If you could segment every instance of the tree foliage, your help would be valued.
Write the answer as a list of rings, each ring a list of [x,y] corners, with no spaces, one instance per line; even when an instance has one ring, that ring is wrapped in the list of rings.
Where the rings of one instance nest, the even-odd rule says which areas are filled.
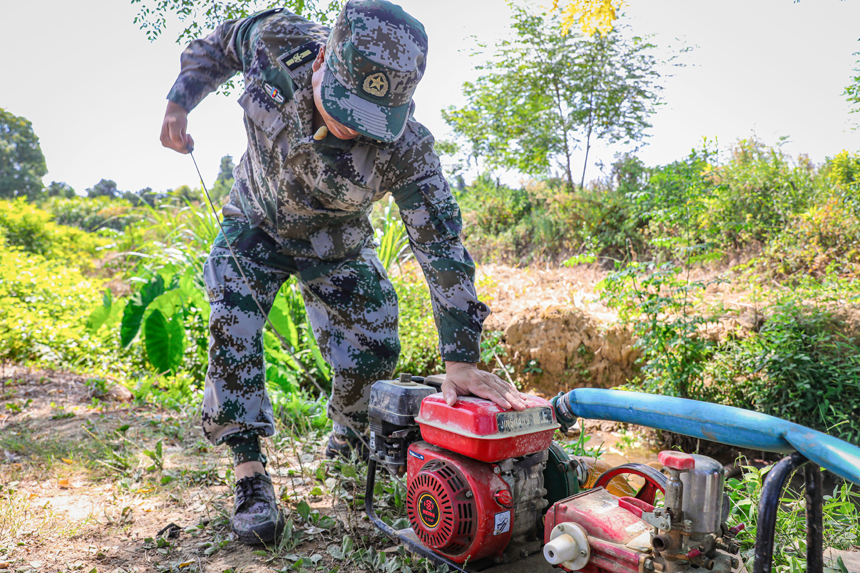
[[[860,61],[859,59],[854,70],[855,76],[851,78],[851,83],[844,89],[844,94],[852,107],[850,113],[860,113]],[[856,52],[854,56],[860,56],[860,52]]]
[[[168,17],[176,17],[185,27],[176,38],[176,43],[184,43],[204,35],[225,20],[247,17],[259,11],[273,8],[284,7],[293,12],[314,21],[325,24],[333,21],[345,0],[159,0],[132,0],[132,4],[137,4],[139,9],[134,21],[146,34],[148,39],[152,41],[159,37],[166,29]]]
[[[38,138],[33,131],[31,122],[25,118],[16,116],[0,107],[0,197],[7,198],[25,197],[32,200],[45,189],[41,179],[47,172],[45,158],[41,150]]]
[[[562,27],[565,33],[578,24],[583,34],[590,37],[597,31],[602,35],[612,31],[615,22],[621,9],[625,5],[625,0],[569,0],[565,3],[561,0],[553,0],[553,9],[561,11],[562,19]]]
[[[46,189],[48,197],[72,198],[76,196],[74,189],[69,184],[62,182],[52,181],[50,185]]]
[[[236,168],[231,155],[222,156],[219,169],[219,173],[210,191],[210,195],[211,199],[215,205],[223,204],[224,200],[229,194],[234,182],[233,171]]]
[[[529,175],[547,175],[555,165],[560,167],[570,189],[574,187],[573,155],[578,148],[586,152],[579,186],[584,182],[589,150],[595,141],[638,145],[644,139],[649,116],[660,102],[657,66],[659,62],[652,54],[653,45],[645,38],[624,35],[617,29],[604,35],[586,36],[576,30],[562,35],[558,15],[536,14],[516,4],[513,8],[513,38],[500,44],[489,62],[476,68],[484,73],[474,82],[463,84],[468,103],[460,109],[450,108],[443,113],[445,120],[467,144],[473,156],[483,158],[487,167],[511,168]]]
[[[117,185],[113,180],[109,180],[101,179],[98,183],[91,188],[86,189],[87,197],[92,198],[100,197],[117,198],[122,196],[122,192],[118,190]]]
[[[169,197],[174,201],[181,205],[187,203],[201,201],[202,191],[197,189],[193,189],[187,185],[182,185],[168,192]]]

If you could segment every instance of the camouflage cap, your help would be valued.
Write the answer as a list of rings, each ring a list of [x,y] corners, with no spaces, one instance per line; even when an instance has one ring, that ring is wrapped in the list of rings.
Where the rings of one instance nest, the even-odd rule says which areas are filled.
[[[384,0],[350,0],[343,8],[329,36],[325,54],[326,70],[321,88],[323,107],[335,120],[365,136],[382,141],[394,141],[400,137],[414,108],[412,96],[425,70],[428,41],[423,25],[398,6]]]

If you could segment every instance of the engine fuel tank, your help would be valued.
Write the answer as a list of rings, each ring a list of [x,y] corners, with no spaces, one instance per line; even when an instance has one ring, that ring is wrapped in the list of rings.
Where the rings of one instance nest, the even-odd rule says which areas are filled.
[[[535,453],[549,448],[555,429],[559,427],[553,409],[548,401],[535,396],[525,396],[527,408],[523,411],[507,410],[486,399],[462,395],[454,406],[448,406],[441,392],[426,397],[422,401],[419,415],[416,420],[420,427],[423,439],[427,442],[476,460],[491,463]]]

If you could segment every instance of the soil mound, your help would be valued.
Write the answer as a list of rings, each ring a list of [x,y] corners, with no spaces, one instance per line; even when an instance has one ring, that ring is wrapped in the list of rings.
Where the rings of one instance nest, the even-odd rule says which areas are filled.
[[[525,310],[514,317],[503,332],[506,349],[517,376],[524,386],[549,395],[582,386],[608,388],[624,384],[636,374],[637,368],[635,364],[640,352],[633,347],[633,339],[628,329],[615,325],[602,325],[585,311],[570,306],[551,306]]]
[[[481,265],[478,284],[480,293],[494,311],[484,325],[489,330],[498,330],[504,333],[503,344],[507,354],[506,362],[514,367],[514,378],[526,388],[548,395],[582,386],[610,388],[625,383],[636,374],[639,351],[633,348],[633,339],[629,330],[617,324],[616,314],[599,302],[593,288],[605,275],[596,267],[537,269],[517,269],[501,265]]]

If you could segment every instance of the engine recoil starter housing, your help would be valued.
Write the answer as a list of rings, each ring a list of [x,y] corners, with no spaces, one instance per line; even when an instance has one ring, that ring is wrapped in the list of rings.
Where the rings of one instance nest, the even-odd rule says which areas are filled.
[[[407,514],[413,530],[422,543],[457,563],[472,562],[488,557],[502,562],[507,551],[540,550],[540,532],[535,529],[541,511],[546,505],[543,473],[553,432],[557,426],[552,410],[546,400],[530,396],[524,412],[507,411],[486,400],[462,396],[454,406],[449,406],[439,393],[424,398],[417,420],[424,440],[410,444],[408,451]]]

